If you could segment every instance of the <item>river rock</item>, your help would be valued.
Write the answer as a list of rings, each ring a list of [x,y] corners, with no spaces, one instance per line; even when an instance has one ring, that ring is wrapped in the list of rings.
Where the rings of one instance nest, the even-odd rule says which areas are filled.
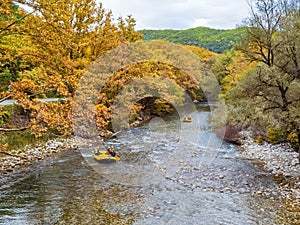
[[[300,187],[300,182],[298,182],[300,179],[300,166],[298,158],[299,154],[293,149],[291,145],[287,143],[283,143],[275,145],[272,145],[268,143],[258,144],[253,140],[251,131],[242,131],[242,135],[247,138],[242,140],[241,145],[241,149],[240,153],[244,158],[261,162],[260,164],[266,172],[273,174],[276,176],[283,176],[287,178],[293,180],[293,185],[288,187],[281,186],[281,193],[286,195],[292,192],[297,194]],[[298,195],[300,199],[300,191]]]
[[[293,159],[291,163],[291,166],[294,166],[299,165],[299,160],[297,159]]]
[[[34,161],[38,160],[42,160],[48,157],[50,157],[54,154],[64,150],[71,149],[75,149],[77,148],[80,141],[75,138],[70,138],[66,139],[50,140],[43,144],[41,144],[35,147],[26,146],[24,149],[20,149],[12,150],[11,153],[19,157],[6,156],[0,158],[1,171],[0,172],[3,173],[12,171],[20,167],[29,165]]]

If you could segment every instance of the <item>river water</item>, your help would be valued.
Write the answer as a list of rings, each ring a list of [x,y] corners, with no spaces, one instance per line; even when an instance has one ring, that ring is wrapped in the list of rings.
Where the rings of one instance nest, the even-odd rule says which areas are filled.
[[[209,107],[199,107],[199,112],[193,114],[193,122],[183,124],[175,114],[162,119],[158,118],[152,119],[148,125],[123,132],[105,145],[113,145],[121,157],[121,161],[113,164],[100,164],[93,160],[91,151],[95,148],[94,144],[83,144],[79,150],[66,152],[32,167],[14,173],[9,177],[1,178],[0,193],[0,224],[31,224],[167,224],[191,224],[210,225],[226,224],[235,225],[266,224],[300,224],[299,208],[291,210],[290,205],[293,200],[287,200],[281,196],[278,186],[271,176],[256,167],[250,162],[240,157],[238,147],[234,145],[221,142],[212,132],[207,121],[210,114]]]

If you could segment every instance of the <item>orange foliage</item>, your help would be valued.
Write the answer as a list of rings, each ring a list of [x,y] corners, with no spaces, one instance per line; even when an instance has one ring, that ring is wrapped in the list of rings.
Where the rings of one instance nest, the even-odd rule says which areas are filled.
[[[49,131],[59,134],[64,134],[69,135],[72,131],[71,115],[72,107],[72,98],[78,85],[79,80],[89,65],[106,52],[120,44],[141,39],[141,34],[134,31],[135,21],[132,17],[128,17],[124,21],[121,17],[117,26],[113,21],[112,13],[103,9],[102,4],[98,4],[93,0],[63,0],[58,2],[45,0],[30,0],[25,3],[34,12],[22,18],[22,23],[17,23],[12,26],[20,33],[19,38],[26,44],[17,49],[13,46],[6,44],[2,46],[6,48],[7,61],[13,61],[12,55],[17,56],[27,66],[18,72],[19,77],[17,81],[12,83],[12,95],[25,110],[30,113],[30,128],[37,136],[42,135],[44,132]],[[35,99],[43,96],[58,97],[64,97],[71,100],[67,102],[43,103]],[[1,15],[6,14],[11,17],[14,15],[10,7],[6,7],[5,13],[1,7]],[[9,21],[0,21],[0,28],[8,25]],[[10,37],[17,38],[14,32],[10,33],[6,30]],[[12,0],[4,2],[11,4]]]

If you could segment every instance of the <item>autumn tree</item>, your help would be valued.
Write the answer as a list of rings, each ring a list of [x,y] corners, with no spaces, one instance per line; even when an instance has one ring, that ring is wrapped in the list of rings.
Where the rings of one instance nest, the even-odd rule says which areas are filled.
[[[182,46],[190,50],[200,58],[200,59],[209,64],[211,64],[214,58],[218,56],[218,54],[210,51],[204,48],[196,46],[190,46],[188,45],[184,46],[184,45]]]
[[[79,80],[87,67],[96,59],[103,54],[113,48],[123,43],[138,40],[142,37],[140,34],[134,31],[135,21],[131,16],[126,19],[119,19],[119,23],[115,23],[114,19],[111,12],[104,9],[101,4],[97,4],[94,0],[51,1],[45,0],[29,1],[23,2],[32,12],[23,17],[17,34],[30,45],[30,48],[22,49],[22,51],[16,51],[18,56],[31,67],[21,71],[18,75],[18,80],[12,84],[12,96],[31,114],[30,127],[38,136],[50,129],[53,132],[61,134],[68,134],[72,132],[71,127],[71,108],[72,102],[71,97],[73,96]],[[43,96],[65,97],[70,101],[42,104],[34,98]]]
[[[297,88],[299,86],[300,70],[299,64],[300,54],[299,35],[296,35],[299,30],[300,6],[297,1],[283,0],[285,1],[273,0],[256,0],[251,6],[251,17],[246,22],[248,29],[247,35],[243,38],[241,42],[237,47],[246,57],[247,59],[258,63],[258,67],[254,70],[249,71],[237,85],[229,94],[229,98],[236,109],[242,109],[239,111],[235,109],[235,114],[247,115],[248,121],[250,120],[264,129],[270,140],[276,140],[276,134],[281,141],[290,141],[294,143],[300,142],[299,115],[299,92]],[[248,107],[239,107],[238,104],[245,106],[247,102]],[[248,108],[246,113],[245,108]]]
[[[8,96],[7,88],[11,81],[16,81],[19,71],[26,69],[28,69],[28,65],[22,59],[19,54],[23,49],[28,47],[29,43],[19,34],[19,30],[20,26],[25,18],[31,14],[26,12],[14,3],[23,1],[17,1],[5,0],[0,3],[1,7],[0,8],[0,79],[1,83],[0,88],[0,97]]]
[[[100,94],[99,101],[97,104],[96,109],[108,106],[107,110],[111,111],[116,105],[119,110],[117,114],[120,119],[120,126],[123,121],[121,121],[130,110],[130,116],[133,122],[144,113],[151,115],[161,116],[172,111],[173,109],[172,105],[182,105],[184,101],[183,90],[189,90],[191,91],[199,89],[199,85],[184,72],[173,66],[158,62],[150,62],[143,62],[135,63],[119,71],[108,81]],[[104,128],[102,121],[107,121],[100,110],[96,110],[98,127]],[[122,101],[119,100],[116,104],[116,99],[121,92]],[[132,105],[132,109],[125,109],[133,103],[137,103]],[[148,99],[142,96],[148,95]]]
[[[74,109],[76,129],[79,135],[91,135],[97,129],[103,134],[107,129],[117,131],[123,126],[123,122],[128,125],[128,121],[133,122],[138,118],[146,114],[151,115],[162,115],[172,110],[172,106],[183,104],[185,98],[182,93],[189,94],[189,99],[195,99],[196,95],[195,90],[199,89],[201,80],[205,71],[204,63],[192,52],[181,46],[162,41],[154,41],[146,43],[140,42],[131,44],[123,45],[106,54],[89,67],[87,73],[82,79],[75,96],[75,105]],[[111,118],[113,113],[114,118],[119,121],[117,130],[112,129]],[[96,126],[94,120],[94,113],[96,110]],[[130,117],[126,119],[129,114]]]
[[[34,12],[27,12],[18,6],[18,4],[26,3],[25,2],[24,0],[3,0],[0,4],[0,38],[1,38],[6,35],[11,35],[12,33],[16,33],[18,30],[18,25],[23,22],[24,19],[28,16],[32,14]]]

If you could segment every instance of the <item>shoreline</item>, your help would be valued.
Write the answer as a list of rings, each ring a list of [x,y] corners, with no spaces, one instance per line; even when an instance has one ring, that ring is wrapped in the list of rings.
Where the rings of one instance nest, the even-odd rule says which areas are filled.
[[[69,137],[60,137],[48,140],[44,143],[37,144],[35,147],[30,145],[26,146],[22,149],[18,149],[9,151],[12,155],[7,155],[0,158],[0,177],[5,175],[9,175],[10,173],[19,169],[29,167],[35,163],[46,159],[50,157],[54,157],[58,154],[64,151],[69,151],[78,149],[82,144],[84,142],[90,142],[85,144],[91,145],[95,144],[93,139],[89,140],[84,138],[83,139],[78,136],[73,135]],[[136,122],[132,124],[132,127],[137,127],[149,121],[153,117],[149,116],[144,116],[139,118]],[[120,132],[114,133],[105,130],[100,138],[100,139],[107,138],[112,138]],[[0,155],[5,154],[0,152]]]
[[[300,198],[300,164],[298,158],[298,153],[287,143],[282,143],[274,145],[267,143],[259,144],[253,140],[251,131],[243,131],[239,133],[240,139],[240,156],[245,159],[252,161],[252,165],[253,164],[274,177],[274,178],[278,183],[283,192],[295,194],[297,198]]]
[[[267,143],[259,144],[254,141],[252,137],[252,133],[248,131],[243,131],[239,133],[239,153],[241,158],[251,161],[252,164],[269,174],[273,176],[282,190],[287,193],[293,193],[300,199],[300,164],[298,160],[298,153],[294,151],[288,143],[284,143],[273,145]],[[20,157],[10,156],[5,156],[0,158],[0,176],[9,176],[12,172],[23,168],[27,168],[34,164],[46,159],[50,157],[54,157],[62,152],[75,150],[79,148],[83,140],[80,137],[72,136],[68,138],[61,137],[61,138],[52,139],[42,144],[38,144],[36,147],[28,146],[21,150],[21,149],[11,151],[11,153],[19,156]]]
[[[50,157],[55,157],[59,153],[66,151],[74,150],[78,148],[78,144],[76,142],[73,136],[69,138],[62,138],[64,137],[52,139],[44,143],[38,144],[35,147],[31,146],[27,146],[22,149],[18,149],[10,151],[11,155],[12,154],[16,156],[7,155],[7,156],[0,157],[0,176],[8,175],[12,172],[16,171],[16,170],[29,167],[35,163],[37,163]]]

